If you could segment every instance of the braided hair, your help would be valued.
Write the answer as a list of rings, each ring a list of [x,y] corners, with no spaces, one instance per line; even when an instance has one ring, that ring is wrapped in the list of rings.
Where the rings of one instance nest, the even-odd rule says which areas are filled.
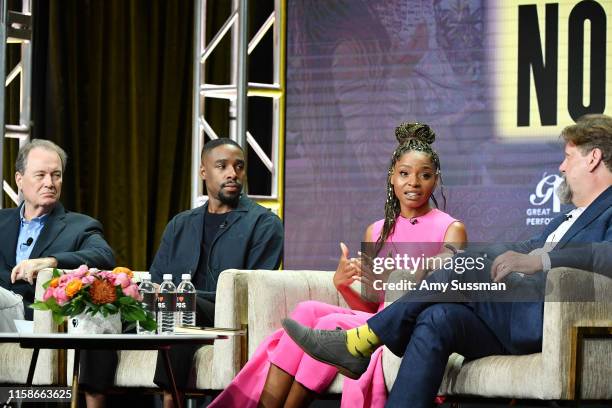
[[[398,147],[393,152],[388,170],[385,207],[385,216],[382,231],[376,243],[375,252],[377,255],[386,240],[394,231],[397,218],[400,214],[400,204],[399,200],[395,195],[391,180],[395,164],[405,153],[415,151],[421,152],[429,155],[437,175],[439,176],[440,184],[442,188],[442,180],[440,160],[438,155],[430,145],[434,142],[436,136],[432,129],[426,124],[419,123],[403,122],[395,130],[395,136],[399,143]],[[439,208],[438,202],[432,193],[431,198],[436,208]],[[446,206],[446,197],[441,189],[441,193],[444,204],[444,209]]]

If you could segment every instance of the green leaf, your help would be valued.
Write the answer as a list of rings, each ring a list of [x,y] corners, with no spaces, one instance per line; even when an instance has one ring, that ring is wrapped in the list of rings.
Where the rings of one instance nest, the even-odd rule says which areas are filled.
[[[63,314],[59,314],[54,312],[52,314],[54,322],[59,325],[60,323],[61,325],[64,321],[65,317]]]
[[[141,321],[146,319],[147,317],[147,316],[146,312],[141,309],[135,309],[133,312],[134,317],[135,315],[135,320],[137,320]]]
[[[73,306],[73,315],[81,314],[84,310],[85,308],[85,304],[83,303],[78,303]]]
[[[134,299],[130,297],[126,296],[124,296],[119,298],[119,303],[123,305],[129,305],[134,303]]]
[[[39,301],[32,303],[29,307],[36,310],[41,310],[43,311],[50,310],[49,306],[44,302],[37,302]]]
[[[138,320],[131,310],[125,310],[123,311],[122,312],[122,319],[125,321],[131,322],[136,321]]]
[[[155,321],[151,318],[141,321],[139,323],[142,328],[148,331],[154,331],[157,329],[157,325]]]
[[[62,313],[62,307],[57,304],[56,300],[53,298],[49,298],[46,302],[46,303],[51,311],[54,313]]]
[[[53,278],[57,278],[61,276],[61,272],[56,268],[53,268],[52,275]]]

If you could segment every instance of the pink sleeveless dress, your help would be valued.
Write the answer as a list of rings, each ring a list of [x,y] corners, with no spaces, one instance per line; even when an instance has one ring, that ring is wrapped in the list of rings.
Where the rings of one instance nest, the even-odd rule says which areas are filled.
[[[226,389],[213,401],[209,407],[257,407],[266,378],[271,363],[293,376],[295,380],[309,389],[318,393],[324,393],[337,374],[337,369],[313,359],[302,351],[283,330],[279,329],[268,337],[257,349],[252,357]],[[417,218],[417,222],[402,217],[398,217],[393,234],[387,238],[384,250],[385,255],[402,249],[401,243],[434,243],[420,247],[416,256],[433,256],[441,251],[447,229],[456,220],[440,210],[433,209],[425,215]],[[344,377],[341,407],[383,407],[387,398],[387,394],[382,366],[382,347],[373,354],[367,372],[356,381]],[[373,314],[365,312],[352,310],[315,301],[300,302],[291,314],[291,318],[307,326],[319,329],[334,329],[339,327],[345,330],[363,325]],[[375,241],[381,234],[383,219],[373,224],[372,237]],[[408,245],[403,248],[415,250],[415,246]],[[385,305],[381,303],[379,310]]]

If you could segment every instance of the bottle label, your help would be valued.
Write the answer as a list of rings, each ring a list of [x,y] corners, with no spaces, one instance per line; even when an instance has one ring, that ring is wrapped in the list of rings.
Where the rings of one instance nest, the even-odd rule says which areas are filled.
[[[159,293],[157,296],[157,308],[158,312],[176,312],[176,293]]]
[[[180,312],[195,312],[196,308],[196,299],[195,301],[196,293],[178,293],[176,299],[177,297],[176,304],[176,310]]]
[[[157,311],[156,310],[156,304],[157,300],[156,297],[156,293],[153,293],[150,292],[146,293],[142,293],[142,303],[144,303],[147,310],[153,312]]]

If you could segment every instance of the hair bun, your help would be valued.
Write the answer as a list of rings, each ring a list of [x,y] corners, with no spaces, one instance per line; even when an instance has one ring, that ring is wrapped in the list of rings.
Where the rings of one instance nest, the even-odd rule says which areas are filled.
[[[436,136],[432,129],[426,124],[421,123],[403,122],[395,129],[395,135],[400,145],[405,143],[409,140],[414,139],[421,141],[430,145],[434,142]]]

